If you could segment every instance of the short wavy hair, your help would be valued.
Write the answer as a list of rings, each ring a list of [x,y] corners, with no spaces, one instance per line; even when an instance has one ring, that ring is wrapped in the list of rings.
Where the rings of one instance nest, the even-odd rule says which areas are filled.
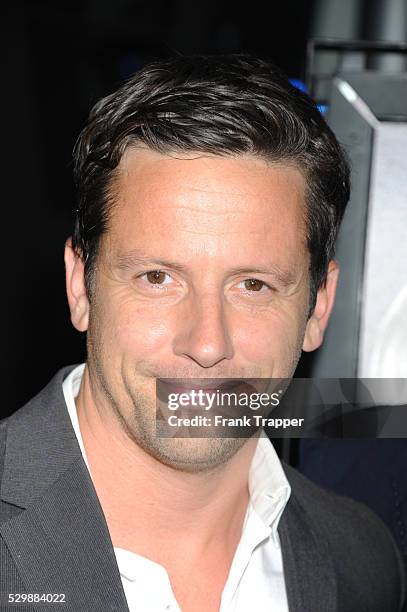
[[[309,315],[313,312],[318,289],[326,283],[328,263],[333,258],[336,238],[350,193],[349,165],[345,154],[311,98],[293,86],[282,72],[270,62],[246,54],[182,56],[148,63],[115,92],[99,101],[92,109],[86,126],[81,133],[74,149],[74,172],[78,196],[72,246],[85,263],[85,279],[88,293],[91,298],[100,237],[108,228],[109,212],[114,201],[113,181],[125,149],[133,145],[142,144],[160,153],[199,152],[222,156],[250,154],[274,162],[295,163],[306,178],[306,240],[310,255],[310,282]]]

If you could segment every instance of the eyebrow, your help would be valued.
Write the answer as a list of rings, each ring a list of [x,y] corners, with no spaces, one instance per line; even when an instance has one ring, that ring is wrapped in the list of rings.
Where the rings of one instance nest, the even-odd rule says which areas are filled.
[[[161,267],[180,272],[187,272],[187,266],[172,261],[159,258],[148,257],[143,255],[137,251],[129,251],[129,252],[116,255],[113,259],[113,266],[120,270],[128,270],[133,268],[138,265],[147,266]],[[297,276],[293,270],[283,270],[274,264],[267,265],[269,266],[252,268],[244,267],[234,268],[230,270],[230,274],[235,275],[241,275],[246,274],[249,276],[255,274],[261,274],[270,275],[274,277],[278,283],[284,287],[289,287],[293,285],[298,281]]]
[[[146,257],[135,251],[130,251],[130,252],[117,255],[113,258],[113,266],[122,270],[127,270],[137,265],[151,265],[164,267],[181,272],[186,272],[186,266],[168,260]]]
[[[293,271],[285,270],[287,271],[282,270],[275,265],[270,264],[270,265],[266,267],[248,268],[234,268],[231,272],[235,275],[246,274],[249,276],[253,274],[259,274],[270,275],[274,277],[278,283],[285,287],[293,286],[297,281],[297,277]]]

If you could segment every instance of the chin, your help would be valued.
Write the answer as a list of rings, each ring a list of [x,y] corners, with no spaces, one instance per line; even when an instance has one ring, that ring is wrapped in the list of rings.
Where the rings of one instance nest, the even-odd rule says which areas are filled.
[[[140,447],[151,456],[162,464],[179,471],[194,473],[209,471],[213,470],[227,463],[243,446],[248,440],[244,438],[233,439],[229,438],[174,438],[168,439],[155,437],[154,439],[137,441]]]

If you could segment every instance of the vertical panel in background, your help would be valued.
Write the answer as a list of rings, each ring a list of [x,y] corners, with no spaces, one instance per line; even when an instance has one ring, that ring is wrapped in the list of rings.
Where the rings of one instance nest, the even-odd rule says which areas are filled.
[[[391,333],[394,341],[396,336],[394,318],[395,309],[400,310],[403,299],[401,267],[405,263],[404,246],[407,242],[400,237],[405,221],[405,209],[403,205],[406,195],[402,176],[406,174],[405,159],[406,140],[403,122],[407,120],[407,93],[396,84],[398,74],[402,77],[407,65],[407,53],[381,52],[361,57],[360,81],[357,74],[352,75],[355,97],[354,101],[338,90],[338,82],[333,84],[328,121],[350,156],[352,168],[352,195],[338,240],[337,255],[342,268],[335,308],[326,335],[324,346],[308,358],[310,362],[309,374],[316,376],[384,376],[379,370],[379,363],[386,351],[388,364],[390,357],[383,337]],[[355,40],[359,39],[395,42],[407,39],[407,3],[403,0],[315,0],[310,37]],[[349,52],[341,59],[338,54],[322,50],[315,58],[315,73],[325,78],[327,93],[338,70],[343,70],[341,77],[346,89],[347,77],[345,66]],[[386,375],[394,376],[407,370],[394,366]],[[383,317],[387,320],[393,316],[393,323],[379,323]],[[401,121],[395,126],[397,112]],[[362,65],[376,70],[367,72]],[[386,313],[390,307],[393,314]],[[400,291],[397,297],[397,282]]]
[[[385,376],[373,368],[373,359],[379,332],[389,344],[392,338],[382,331],[383,323],[393,303],[400,300],[399,294],[406,282],[407,274],[407,165],[407,74],[367,72],[343,73],[334,80],[330,105],[329,122],[338,138],[349,154],[352,168],[352,194],[339,235],[336,256],[342,268],[337,298],[322,347],[316,352],[312,376],[319,377],[356,377]],[[399,321],[399,336],[407,326],[407,316]],[[402,376],[403,373],[389,371],[386,376]],[[388,346],[381,346],[381,350],[388,350]]]
[[[407,377],[407,302],[403,296],[407,290],[407,123],[385,123],[378,124],[375,133],[365,260],[365,281],[363,289],[363,315],[361,321],[358,373],[360,377]],[[407,111],[407,95],[405,101]]]
[[[313,9],[313,16],[309,33],[309,38],[328,38],[350,40],[354,40],[360,38],[361,23],[361,14],[362,0],[316,0]],[[329,52],[320,52],[315,61],[315,70],[320,74],[332,74],[336,69],[338,62],[337,54]]]
[[[366,39],[392,42],[407,41],[407,4],[406,0],[365,0],[365,18],[363,22],[363,34]],[[367,68],[371,69],[385,71],[402,71],[407,69],[407,56],[396,53],[374,54],[368,60]]]

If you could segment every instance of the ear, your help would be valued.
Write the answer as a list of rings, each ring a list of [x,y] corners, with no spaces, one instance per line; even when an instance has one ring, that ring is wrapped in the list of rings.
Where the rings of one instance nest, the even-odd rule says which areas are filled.
[[[303,345],[303,350],[308,352],[316,349],[322,344],[324,334],[334,303],[339,274],[339,264],[332,259],[329,263],[328,268],[326,284],[318,290],[317,295],[316,304],[313,313],[307,322]]]
[[[84,263],[79,255],[75,251],[72,246],[72,241],[69,237],[65,244],[64,258],[66,273],[66,288],[72,323],[78,331],[85,331],[88,329],[89,309],[89,303],[86,290],[85,283]]]

